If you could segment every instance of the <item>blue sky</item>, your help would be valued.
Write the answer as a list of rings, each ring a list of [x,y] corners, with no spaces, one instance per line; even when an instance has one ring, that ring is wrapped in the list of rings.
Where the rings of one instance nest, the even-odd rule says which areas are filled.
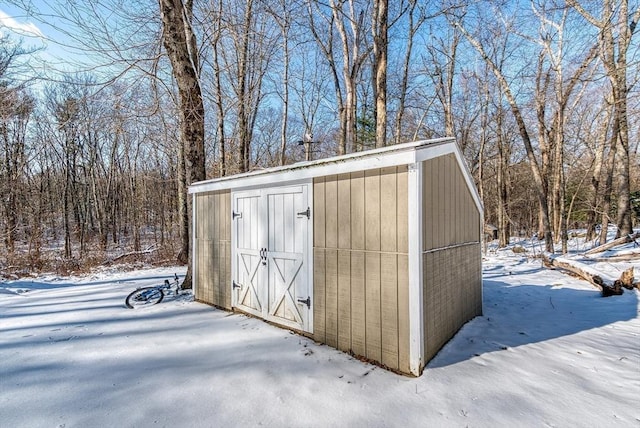
[[[22,38],[31,42],[45,41],[44,40],[46,36],[42,31],[33,21],[28,18],[24,12],[18,10],[10,5],[2,4],[0,6],[0,34],[4,35],[8,34],[16,38]]]
[[[36,50],[29,58],[29,63],[35,74],[42,75],[50,72],[67,68],[67,65],[78,55],[65,46],[66,37],[59,29],[65,25],[55,19],[50,5],[55,3],[35,0],[29,3],[36,16],[31,16],[25,11],[0,0],[0,35],[4,36],[8,35],[13,42],[20,42],[25,50]]]

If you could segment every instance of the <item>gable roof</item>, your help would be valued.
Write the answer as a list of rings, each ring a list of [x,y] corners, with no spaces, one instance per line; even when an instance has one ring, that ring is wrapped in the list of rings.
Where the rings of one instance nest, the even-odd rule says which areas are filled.
[[[402,165],[409,165],[449,154],[454,154],[462,171],[471,194],[475,201],[479,211],[482,212],[482,205],[473,179],[457,145],[454,138],[441,138],[407,143],[311,161],[307,161],[284,166],[255,170],[250,172],[222,177],[193,183],[189,188],[189,194],[233,189],[234,190],[263,187],[275,184],[283,185],[312,179],[316,177]]]

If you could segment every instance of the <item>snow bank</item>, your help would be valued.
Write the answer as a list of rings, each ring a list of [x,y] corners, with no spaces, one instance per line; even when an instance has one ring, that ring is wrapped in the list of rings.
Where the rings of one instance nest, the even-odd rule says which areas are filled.
[[[540,262],[501,253],[485,260],[484,315],[468,323],[428,366],[421,378],[403,377],[362,362],[336,350],[246,316],[226,313],[183,297],[141,310],[126,310],[123,298],[136,287],[157,283],[172,276],[175,269],[159,269],[122,273],[107,273],[85,278],[48,278],[0,283],[0,425],[4,427],[171,426],[194,427],[233,426],[478,426],[638,426],[640,422],[640,319],[638,315],[639,291],[629,292],[614,299],[600,299],[598,290],[587,283],[541,267]]]

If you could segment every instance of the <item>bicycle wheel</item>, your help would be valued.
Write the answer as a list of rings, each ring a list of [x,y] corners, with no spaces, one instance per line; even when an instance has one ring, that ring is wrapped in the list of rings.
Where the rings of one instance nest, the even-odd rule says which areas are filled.
[[[128,308],[133,308],[153,305],[161,302],[164,296],[162,290],[156,287],[145,287],[136,290],[129,294],[126,299],[125,303]]]

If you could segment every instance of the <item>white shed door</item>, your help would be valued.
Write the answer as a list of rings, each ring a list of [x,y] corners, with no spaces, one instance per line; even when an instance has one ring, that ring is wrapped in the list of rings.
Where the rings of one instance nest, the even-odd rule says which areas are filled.
[[[259,219],[261,196],[259,192],[245,192],[240,194],[234,195],[233,208],[234,206],[233,217],[235,237],[235,269],[233,281],[234,295],[236,306],[245,311],[258,316],[262,316],[263,303],[262,292],[260,288],[261,280],[262,252],[261,247],[263,239],[259,227]]]
[[[234,194],[235,238],[234,248],[236,255],[234,286],[237,294],[237,307],[243,310],[273,322],[301,330],[311,332],[311,303],[312,287],[309,272],[311,217],[309,202],[308,185],[304,185],[265,189]]]

